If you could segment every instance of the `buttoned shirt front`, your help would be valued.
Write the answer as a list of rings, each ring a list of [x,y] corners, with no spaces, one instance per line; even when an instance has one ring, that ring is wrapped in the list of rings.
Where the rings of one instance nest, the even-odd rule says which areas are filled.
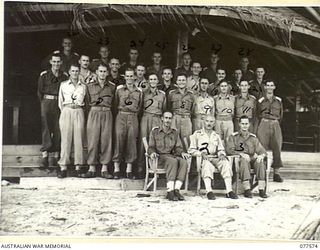
[[[210,135],[207,134],[204,129],[202,129],[195,131],[190,137],[190,146],[188,151],[191,155],[195,155],[195,153],[200,151],[202,153],[206,153],[204,154],[209,155],[216,156],[225,155],[225,150],[220,137],[219,136],[214,130],[212,130]]]
[[[162,127],[156,127],[151,130],[149,141],[148,154],[156,153],[161,154],[170,154],[180,156],[183,151],[183,149],[181,141],[179,134],[176,130],[171,128],[166,132],[164,131]]]
[[[257,155],[266,154],[266,150],[264,148],[261,144],[258,138],[253,134],[248,132],[244,134],[240,132],[234,132],[228,139],[226,145],[227,153],[231,155],[238,155],[236,154],[244,153],[250,155],[250,157],[252,157],[256,154]]]
[[[85,84],[80,81],[78,81],[76,85],[73,84],[70,79],[69,80],[62,82],[59,91],[58,104],[60,109],[62,109],[63,105],[70,104],[74,104],[80,106],[84,106],[85,104],[85,97],[87,89]]]
[[[160,84],[158,84],[158,89],[163,91],[167,94],[166,95],[168,99],[169,92],[172,90],[176,89],[176,88],[173,83],[169,83],[171,84],[167,87],[163,82]]]
[[[228,116],[233,117],[234,113],[235,103],[235,97],[231,95],[227,95],[224,97],[220,94],[215,96],[214,95],[215,107],[216,117],[223,116]]]
[[[146,89],[143,93],[143,97],[144,99],[143,104],[143,108],[144,112],[155,114],[157,115],[161,115],[166,108],[166,96],[164,92],[160,90],[156,89],[155,92],[156,93],[152,93],[150,89]]]
[[[247,97],[242,97],[242,95],[240,94],[235,97],[235,117],[238,118],[239,118],[244,115],[248,116],[250,118],[254,118],[256,114],[256,98],[253,96],[248,94]]]
[[[119,111],[132,112],[136,113],[140,111],[142,107],[143,99],[143,95],[142,91],[138,89],[134,84],[133,86],[133,90],[129,90],[126,85],[120,85],[122,86],[118,86],[116,92],[115,96],[115,100],[116,106]]]
[[[267,97],[262,97],[258,100],[257,109],[257,113],[259,117],[259,118],[263,118],[275,120],[281,120],[283,115],[283,107],[281,98],[273,95],[270,101]]]
[[[87,99],[89,106],[98,106],[112,108],[116,87],[113,83],[109,82],[106,81],[102,88],[98,82],[99,81],[95,81],[95,82],[90,83],[87,88],[88,92],[87,97]]]
[[[174,113],[183,115],[184,114],[188,114],[190,115],[193,108],[194,102],[194,96],[192,92],[186,89],[184,93],[181,93],[179,89],[175,89],[177,90],[172,90],[169,94],[168,100],[168,104],[171,109]]]
[[[43,71],[40,75],[38,81],[38,89],[37,93],[40,100],[42,100],[44,94],[58,96],[59,89],[61,82],[62,82],[68,79],[68,75],[65,73],[61,71],[59,71],[57,76],[54,75],[51,69],[49,70]]]
[[[200,87],[199,86],[200,81],[200,77],[195,77],[194,75],[190,75],[192,76],[187,77],[187,85],[186,85],[188,90],[192,91],[194,93],[198,93]]]
[[[264,86],[266,81],[264,80],[262,80],[261,84],[255,79],[256,80],[251,80],[249,83],[250,87],[249,89],[249,93],[254,96],[258,99],[259,99],[264,96],[265,96],[265,91]]]
[[[213,114],[215,113],[215,109],[214,98],[210,96],[209,95],[208,93],[204,93],[204,94],[199,93],[195,98],[194,112],[193,110],[194,115],[200,115]]]

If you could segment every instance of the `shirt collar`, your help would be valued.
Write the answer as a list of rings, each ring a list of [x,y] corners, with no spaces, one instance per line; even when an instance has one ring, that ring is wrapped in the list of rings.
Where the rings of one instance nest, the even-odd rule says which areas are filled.
[[[228,93],[225,98],[222,97],[220,93],[218,96],[219,96],[219,99],[223,99],[221,98],[226,99],[230,99],[230,95]]]
[[[79,80],[81,79],[79,79],[76,85],[83,85],[83,83]],[[69,78],[69,85],[73,83],[72,82]]]

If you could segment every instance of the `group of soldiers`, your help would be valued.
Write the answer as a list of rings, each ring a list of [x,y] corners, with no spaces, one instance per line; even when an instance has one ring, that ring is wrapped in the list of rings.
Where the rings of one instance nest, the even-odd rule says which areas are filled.
[[[73,163],[78,177],[93,178],[97,176],[97,166],[101,166],[101,177],[109,179],[130,178],[142,178],[145,171],[145,155],[144,140],[148,142],[148,153],[151,158],[158,157],[160,166],[166,168],[167,186],[167,199],[172,200],[185,200],[179,191],[185,179],[187,171],[187,159],[192,156],[202,155],[202,175],[209,200],[215,199],[211,186],[214,168],[218,168],[226,184],[227,196],[233,199],[237,198],[231,187],[232,169],[226,155],[240,155],[240,176],[245,189],[244,197],[251,198],[250,183],[250,167],[254,167],[257,174],[260,196],[266,199],[265,186],[265,165],[266,149],[272,150],[273,156],[274,181],[283,182],[278,170],[282,167],[281,154],[282,137],[280,125],[283,111],[281,98],[274,95],[275,83],[271,80],[264,80],[265,69],[260,65],[254,72],[250,70],[247,56],[240,59],[239,67],[233,70],[232,78],[227,78],[225,69],[219,67],[219,56],[213,52],[210,56],[210,65],[203,69],[200,62],[193,61],[190,53],[183,53],[182,58],[182,66],[174,70],[161,64],[162,56],[159,51],[152,54],[152,65],[147,66],[139,61],[139,52],[137,48],[129,48],[128,61],[121,64],[118,58],[109,58],[110,51],[108,46],[102,45],[99,50],[100,58],[91,60],[88,55],[79,55],[72,50],[73,45],[71,38],[63,38],[61,51],[55,51],[43,60],[42,66],[46,69],[40,74],[38,82],[38,95],[41,105],[42,137],[42,157],[40,163],[40,167],[49,167],[49,153],[53,154],[53,165],[59,165],[58,178],[67,178],[67,167]],[[125,176],[121,176],[120,166],[123,161],[126,165]],[[112,161],[114,166],[113,172],[108,166]],[[84,173],[83,166],[89,166],[89,170]]]

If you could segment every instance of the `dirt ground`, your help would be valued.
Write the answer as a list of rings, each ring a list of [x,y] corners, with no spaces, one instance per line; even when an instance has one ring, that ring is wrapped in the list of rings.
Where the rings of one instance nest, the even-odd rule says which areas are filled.
[[[223,194],[217,195],[216,201],[208,201],[204,193],[198,197],[193,191],[184,192],[187,201],[175,202],[168,201],[164,198],[165,190],[154,192],[90,189],[90,180],[85,180],[87,185],[59,185],[59,179],[56,185],[48,185],[44,179],[41,184],[29,177],[27,184],[3,186],[2,190],[0,235],[67,236],[148,237],[205,237],[211,239],[245,239],[249,240],[270,239],[290,239],[293,234],[319,199],[320,195],[319,187],[320,181],[309,181],[287,180],[283,183],[270,183],[269,198],[265,199],[258,198],[256,190],[253,200],[241,197],[237,200],[226,199]],[[150,197],[137,197],[138,193],[152,194]],[[73,178],[67,178],[70,183]]]

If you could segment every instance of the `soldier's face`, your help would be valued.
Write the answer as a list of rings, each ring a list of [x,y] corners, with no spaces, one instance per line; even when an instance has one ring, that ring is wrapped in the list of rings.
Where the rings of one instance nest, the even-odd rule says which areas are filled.
[[[69,39],[63,39],[62,46],[64,49],[65,50],[71,50],[72,48],[72,41]]]
[[[169,81],[173,78],[172,71],[169,69],[165,69],[163,72],[162,77],[165,81]]]
[[[239,81],[241,79],[242,75],[242,71],[240,70],[235,70],[234,73],[234,78]]]
[[[109,49],[106,47],[101,47],[99,51],[99,53],[102,59],[103,58],[108,58],[109,54]]]
[[[149,81],[149,86],[152,88],[156,88],[159,82],[158,79],[157,75],[153,74],[151,75],[150,75],[148,79]]]
[[[202,69],[201,65],[199,64],[201,63],[193,63],[191,70],[192,70],[193,75],[199,75]]]
[[[71,66],[69,72],[70,78],[73,79],[78,79],[79,75],[79,67],[73,66]]]
[[[201,79],[200,84],[200,90],[204,92],[206,92],[208,88],[209,84],[209,80],[207,79]]]
[[[145,74],[145,67],[143,66],[137,66],[136,70],[136,74],[138,78],[142,78]]]
[[[131,85],[133,84],[135,79],[134,75],[134,71],[130,70],[126,71],[125,72],[125,77],[126,83],[127,85]]]
[[[184,55],[183,58],[183,65],[188,66],[191,64],[191,60],[192,60],[190,55],[186,54],[188,55]]]
[[[266,92],[270,94],[274,92],[275,88],[276,88],[274,82],[267,82],[264,87],[266,91]]]
[[[212,54],[210,59],[212,64],[217,64],[217,63],[219,60],[219,56],[216,54]]]
[[[223,80],[226,76],[225,70],[218,70],[216,76],[219,81]]]
[[[249,59],[245,57],[246,58],[241,58],[240,63],[240,67],[243,69],[247,69],[249,63]]]
[[[212,130],[214,128],[215,124],[215,118],[211,116],[207,116],[205,120],[204,125],[205,129],[210,130]]]
[[[79,63],[81,67],[82,68],[87,69],[89,67],[90,61],[88,56],[81,56],[80,61],[79,59]]]
[[[163,125],[167,127],[171,127],[172,119],[172,113],[168,112],[165,112],[162,116],[161,118]]]
[[[60,57],[52,56],[51,61],[50,59],[50,63],[51,65],[53,70],[59,70],[61,66],[62,62],[61,58]]]
[[[240,89],[242,93],[248,93],[248,91],[250,87],[247,81],[244,81],[240,82]]]
[[[108,72],[107,67],[102,66],[100,65],[96,71],[97,75],[100,80],[105,80],[108,74]]]
[[[137,60],[138,56],[138,51],[133,49],[131,49],[129,53],[130,60],[135,61]]]
[[[249,119],[241,119],[239,123],[240,130],[243,132],[245,132],[249,130],[250,124]]]
[[[227,82],[224,82],[220,83],[220,87],[219,85],[221,93],[226,94],[228,90],[228,86]]]
[[[152,59],[155,64],[160,64],[162,58],[160,53],[154,53]]]
[[[183,76],[178,76],[176,81],[176,85],[177,84],[179,89],[184,89],[186,86],[186,77],[182,75]]]
[[[110,69],[113,71],[118,71],[119,67],[120,69],[120,64],[119,60],[113,59],[112,59],[109,64]]]
[[[265,72],[263,68],[257,68],[256,71],[256,75],[258,79],[259,77],[259,79],[263,78],[263,77],[265,73]]]

